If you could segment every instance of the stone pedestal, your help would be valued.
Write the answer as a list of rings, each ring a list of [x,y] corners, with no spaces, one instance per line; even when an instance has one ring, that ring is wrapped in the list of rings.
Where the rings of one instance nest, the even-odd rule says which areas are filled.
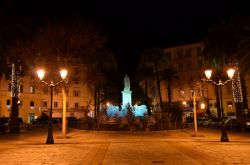
[[[122,93],[122,108],[124,108],[128,103],[131,107],[132,103],[132,98],[131,97],[132,91],[128,90],[124,90],[120,93]]]

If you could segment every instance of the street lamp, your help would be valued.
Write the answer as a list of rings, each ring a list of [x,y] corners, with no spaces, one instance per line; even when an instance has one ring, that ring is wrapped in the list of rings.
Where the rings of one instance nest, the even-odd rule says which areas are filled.
[[[221,86],[223,86],[229,82],[233,80],[232,79],[234,75],[235,70],[233,69],[229,69],[227,70],[227,74],[229,78],[229,79],[224,82],[223,83],[220,79],[218,83],[212,80],[211,79],[212,74],[212,70],[209,69],[205,71],[205,73],[206,79],[201,79],[204,81],[211,82],[215,85],[219,87],[219,97],[220,97],[219,99],[220,103],[219,101],[219,106],[222,112],[222,116],[224,117],[223,106],[222,93]],[[222,124],[221,143],[222,142],[228,142],[229,140],[227,134],[226,129],[224,124]]]
[[[54,87],[58,86],[60,83],[67,82],[66,78],[67,76],[67,70],[63,69],[60,71],[60,75],[62,79],[62,80],[56,83],[52,82],[54,81],[50,81],[50,83],[49,83],[43,80],[45,73],[45,71],[43,70],[38,70],[37,73],[38,77],[40,80],[39,82],[44,84],[49,87],[50,87],[50,92],[51,100],[49,116],[48,129],[48,134],[46,142],[48,144],[53,144],[54,142],[53,136],[52,123],[52,111],[53,95],[53,91]]]

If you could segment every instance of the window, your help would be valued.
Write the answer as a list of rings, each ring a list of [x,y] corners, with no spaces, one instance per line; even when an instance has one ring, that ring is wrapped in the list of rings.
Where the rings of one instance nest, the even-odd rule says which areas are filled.
[[[171,61],[172,59],[172,58],[171,54],[172,56],[171,52],[167,52],[166,55],[167,58],[169,58],[167,59]]]
[[[74,76],[73,80],[74,84],[79,84],[79,80],[78,76]]]
[[[179,93],[180,91],[180,97],[183,97],[184,99],[185,94],[184,90],[180,90]]]
[[[66,96],[69,96],[69,89],[65,89]]]
[[[8,91],[11,91],[11,84],[9,82],[8,87]]]
[[[34,109],[34,101],[30,101],[30,109]]]
[[[80,90],[75,90],[73,91],[74,93],[72,94],[76,97],[79,97],[80,95]]]
[[[58,89],[54,89],[54,95],[58,95],[59,92]]]
[[[183,71],[183,64],[180,63],[178,67],[179,71]]]
[[[232,93],[232,89],[230,85],[226,85],[226,89],[227,93],[226,91],[227,95],[231,95]]]
[[[191,49],[187,49],[186,52],[186,57],[190,57],[191,59]]]
[[[23,85],[20,85],[19,88],[19,92],[22,93],[23,93]]]
[[[197,56],[201,56],[202,54],[202,49],[203,48],[199,47],[196,49],[197,55]]]
[[[182,50],[178,50],[177,53],[178,58],[181,59],[183,58],[183,51]]]
[[[213,103],[209,103],[209,108],[213,108]]]
[[[227,105],[228,109],[232,109],[233,108],[233,104],[232,101],[227,101]]]
[[[10,108],[11,106],[11,100],[8,99],[6,103],[7,104],[7,108]]]
[[[75,108],[79,108],[79,103],[76,102],[75,104]]]
[[[42,108],[47,108],[47,101],[42,101]]]
[[[23,104],[23,101],[22,100],[18,100],[18,104],[21,108]]]
[[[54,108],[58,108],[58,102],[54,102]]]
[[[45,95],[48,94],[48,89],[49,88],[45,87],[43,88],[43,92]]]
[[[30,88],[30,93],[34,93],[33,94],[35,93],[35,88],[36,87],[32,86]]]

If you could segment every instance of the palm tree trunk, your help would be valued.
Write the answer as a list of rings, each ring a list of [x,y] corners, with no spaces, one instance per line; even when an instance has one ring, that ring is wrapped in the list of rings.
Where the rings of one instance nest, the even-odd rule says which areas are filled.
[[[98,82],[97,89],[97,131],[99,128],[99,122],[100,118],[99,120],[100,116],[100,86]]]
[[[243,109],[243,104],[240,102],[235,102],[236,111],[237,121],[238,127],[239,125],[238,131],[239,131],[243,132],[244,130],[244,120],[245,122],[244,118]]]
[[[168,92],[168,109],[170,113],[171,110],[171,102],[172,98],[171,93],[171,85],[169,81],[167,82],[168,84],[167,88]]]
[[[163,110],[163,103],[161,94],[160,81],[160,77],[159,73],[158,68],[159,67],[155,66],[156,75],[157,83],[157,88],[159,96],[160,103],[161,111]]]
[[[98,128],[97,127],[97,85],[95,85],[94,90],[94,129]]]
[[[216,100],[217,114],[219,119],[221,119],[222,115],[221,117],[221,110],[220,106],[221,108],[220,103],[220,95],[219,86],[215,86],[216,96]]]
[[[247,113],[245,115],[245,118],[249,118],[249,114],[248,103],[247,90],[248,92],[245,80],[243,76],[241,76],[242,91],[243,103],[243,110],[247,109],[246,110],[248,111],[243,113]]]
[[[19,76],[19,67],[18,65],[13,63],[12,65],[11,82],[11,87],[12,103],[10,119],[10,133],[19,133],[20,131],[19,123],[18,119],[19,113],[19,107],[18,103],[19,97],[18,99],[19,91],[19,81],[20,77]]]
[[[147,76],[145,79],[145,94],[148,99],[148,85]]]

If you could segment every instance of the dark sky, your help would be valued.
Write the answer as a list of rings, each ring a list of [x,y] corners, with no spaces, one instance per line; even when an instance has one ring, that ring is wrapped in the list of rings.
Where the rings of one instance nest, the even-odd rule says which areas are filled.
[[[215,1],[211,0],[204,0],[194,1],[190,0],[174,1],[166,0],[162,1],[158,0],[147,1],[135,0],[131,1],[127,0],[115,0],[111,1],[107,0],[101,0],[97,1],[93,0],[84,0],[78,1],[70,0],[66,1],[60,0],[35,0],[31,1],[27,0],[12,0],[12,3],[9,3],[10,9],[15,13],[29,17],[38,17],[40,18],[44,16],[51,17],[57,16],[62,17],[78,14],[90,20],[102,29],[102,31],[108,34],[108,44],[114,51],[120,66],[121,72],[132,74],[136,64],[135,63],[138,59],[139,55],[143,49],[154,46],[166,47],[186,43],[190,43],[202,40],[203,36],[210,25],[217,22],[220,18],[224,19],[236,14],[246,14],[250,9],[247,0],[219,0]],[[10,0],[5,2],[11,2]]]

